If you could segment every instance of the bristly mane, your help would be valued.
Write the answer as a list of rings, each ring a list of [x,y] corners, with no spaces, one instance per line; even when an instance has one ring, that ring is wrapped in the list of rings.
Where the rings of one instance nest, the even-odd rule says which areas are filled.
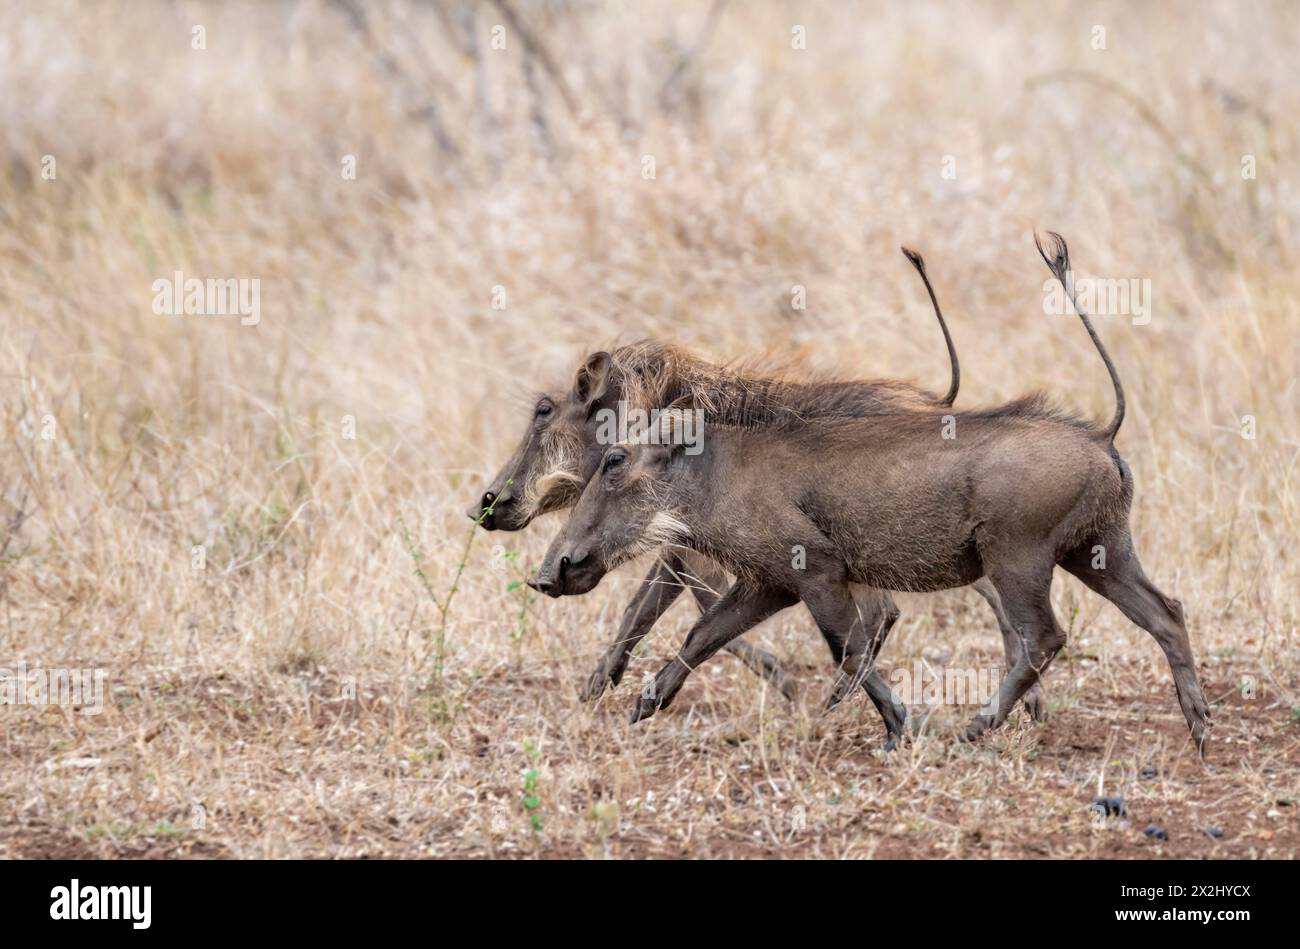
[[[786,428],[816,419],[861,418],[909,408],[951,410],[939,396],[899,380],[851,381],[803,371],[772,359],[761,359],[727,365],[712,363],[683,348],[649,339],[612,350],[611,379],[630,408],[663,408],[680,399],[705,411],[707,422],[739,428]],[[1033,418],[1050,420],[1098,435],[1102,428],[1063,409],[1045,394],[1038,391],[997,406],[954,412],[960,419]]]
[[[649,339],[617,348],[611,352],[611,381],[630,408],[663,408],[681,399],[704,412],[708,422],[745,427],[781,427],[814,418],[840,417],[851,418],[870,416],[901,407],[933,407],[941,405],[941,398],[905,382],[890,379],[867,382],[838,379],[822,374],[803,372],[797,379],[789,366],[782,366],[770,359],[723,365],[709,362],[682,348]]]
[[[961,411],[954,413],[958,419],[966,418],[970,419],[1027,418],[1045,419],[1063,424],[1097,435],[1105,434],[1101,427],[1093,422],[1074,415],[1063,408],[1043,392],[1035,392],[1003,404],[982,409]]]

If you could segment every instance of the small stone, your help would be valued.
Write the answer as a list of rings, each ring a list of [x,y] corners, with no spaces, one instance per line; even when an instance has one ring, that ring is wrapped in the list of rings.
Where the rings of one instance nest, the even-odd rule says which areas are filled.
[[[1122,797],[1095,797],[1089,808],[1104,817],[1111,817],[1115,816],[1122,817],[1128,814]]]
[[[1203,833],[1207,836],[1216,839],[1223,837],[1223,830],[1217,826],[1211,825],[1203,828]]]
[[[1145,828],[1143,832],[1146,837],[1162,841],[1168,841],[1168,834],[1166,830],[1158,824],[1152,823]]]

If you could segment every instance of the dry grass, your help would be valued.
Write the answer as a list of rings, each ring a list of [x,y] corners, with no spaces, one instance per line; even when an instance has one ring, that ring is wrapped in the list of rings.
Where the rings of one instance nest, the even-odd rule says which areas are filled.
[[[504,51],[489,49],[497,7],[471,7],[478,52],[465,42],[463,7],[444,1],[372,9],[369,42],[335,4],[122,2],[0,10],[0,609],[0,662],[105,668],[111,695],[102,716],[33,707],[0,708],[0,855],[1013,855],[1297,854],[1300,676],[1297,646],[1299,203],[1294,4],[730,4],[695,55],[705,4],[516,3],[561,70],[577,112],[514,30]],[[815,712],[831,681],[822,646],[803,610],[783,614],[751,636],[792,663],[805,692],[790,706],[727,656],[695,675],[671,710],[634,729],[624,723],[636,681],[674,651],[693,618],[683,602],[664,620],[622,687],[591,710],[574,698],[639,578],[629,567],[586,598],[533,603],[518,584],[559,523],[551,518],[518,535],[472,535],[462,512],[518,438],[529,387],[557,384],[593,345],[659,335],[725,358],[767,349],[856,376],[898,375],[943,390],[947,365],[922,289],[896,249],[904,241],[925,252],[967,370],[959,404],[973,407],[1043,386],[1083,413],[1109,414],[1110,386],[1076,319],[1042,315],[1044,270],[1028,236],[1034,223],[1063,231],[1084,274],[1151,279],[1156,307],[1150,325],[1099,320],[1129,390],[1130,412],[1119,442],[1136,475],[1135,530],[1149,573],[1183,602],[1218,726],[1207,765],[1195,760],[1156,644],[1069,578],[1055,588],[1072,644],[1045,682],[1055,715],[1041,728],[1018,720],[973,749],[952,740],[969,709],[939,708],[915,742],[887,757],[874,711],[857,699],[826,718]],[[996,665],[997,630],[975,595],[909,596],[884,664]],[[173,273],[261,279],[262,323],[153,313],[151,282]],[[1098,790],[1127,797],[1133,826],[1092,824],[1086,805]],[[1141,836],[1148,820],[1170,829],[1165,845]],[[1256,156],[1258,179],[1241,179],[1242,154]],[[794,284],[807,287],[807,310],[789,308]],[[793,25],[806,26],[807,50],[790,49]],[[1092,50],[1092,26],[1106,26],[1107,49]],[[357,156],[356,180],[341,177],[343,155]],[[1257,438],[1240,437],[1241,416],[1255,416]],[[191,49],[193,25],[206,27],[206,50]]]

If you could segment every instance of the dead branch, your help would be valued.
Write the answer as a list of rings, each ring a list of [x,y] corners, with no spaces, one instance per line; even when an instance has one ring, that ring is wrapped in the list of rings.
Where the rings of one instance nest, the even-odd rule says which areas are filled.
[[[352,28],[360,37],[385,74],[400,84],[404,94],[409,100],[423,103],[411,112],[413,117],[427,122],[437,144],[442,151],[457,157],[461,152],[448,134],[436,106],[430,97],[422,92],[378,41],[370,27],[366,14],[356,0],[333,0],[334,5],[342,12]]]
[[[677,100],[679,85],[683,77],[707,45],[711,38],[721,14],[728,0],[714,0],[709,10],[704,23],[695,42],[679,59],[661,86],[658,98],[660,110],[665,113],[671,111]]]

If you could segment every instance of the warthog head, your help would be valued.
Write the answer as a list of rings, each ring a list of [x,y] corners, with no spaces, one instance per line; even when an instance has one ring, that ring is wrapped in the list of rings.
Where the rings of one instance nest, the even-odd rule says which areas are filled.
[[[572,505],[599,463],[604,447],[596,439],[597,411],[610,394],[611,356],[606,351],[591,354],[579,369],[568,393],[541,395],[535,403],[526,430],[516,450],[482,495],[469,509],[468,515],[487,529],[521,530],[540,514]]]
[[[530,586],[552,597],[583,594],[593,589],[608,572],[643,553],[688,537],[690,528],[668,508],[666,496],[673,477],[673,458],[682,448],[682,444],[628,443],[610,447],[600,462],[598,473],[589,481],[567,523],[550,546],[535,579],[529,581]]]
[[[609,434],[620,418],[626,422],[629,414],[661,408],[688,393],[701,408],[716,409],[720,402],[739,404],[752,413],[751,401],[770,413],[769,402],[781,402],[789,388],[767,380],[764,398],[756,398],[751,380],[710,363],[678,347],[649,340],[586,356],[566,392],[538,396],[520,444],[467,514],[487,529],[523,530],[536,516],[575,505],[587,481],[595,474],[605,452],[616,439]],[[892,389],[876,391],[860,385],[866,394],[854,398],[877,401],[896,396]],[[801,400],[798,410],[780,409],[791,416],[805,410]]]

